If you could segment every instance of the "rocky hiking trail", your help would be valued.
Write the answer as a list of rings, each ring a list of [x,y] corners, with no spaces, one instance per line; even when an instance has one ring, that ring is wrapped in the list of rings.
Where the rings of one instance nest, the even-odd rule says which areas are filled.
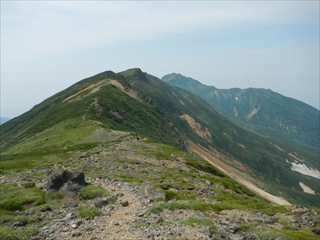
[[[56,240],[60,239],[91,240],[117,240],[152,239],[156,240],[183,239],[189,240],[202,239],[212,239],[212,234],[208,226],[200,227],[192,227],[180,223],[191,217],[202,219],[208,218],[202,212],[191,210],[177,210],[173,211],[167,210],[159,214],[154,214],[148,215],[147,213],[155,203],[149,198],[138,192],[142,192],[155,191],[148,185],[142,188],[123,182],[108,179],[90,178],[86,181],[92,184],[102,186],[116,198],[116,203],[102,206],[101,208],[103,215],[92,218],[82,219],[77,218],[74,213],[72,204],[66,203],[64,207],[58,211],[53,222],[43,227],[39,235],[29,240]],[[258,239],[257,235],[253,233],[248,233],[241,235],[237,233],[240,223],[249,222],[265,223],[266,224],[276,226],[280,215],[273,217],[249,211],[227,210],[218,213],[206,213],[213,216],[214,221],[219,233],[215,239],[232,239],[236,240],[245,239]],[[97,201],[92,200],[93,206],[96,201],[96,207],[100,207]],[[285,239],[278,237],[277,240]]]
[[[115,239],[113,240],[122,239],[177,239],[177,237],[180,239],[211,239],[200,231],[205,229],[195,229],[191,227],[175,225],[171,226],[160,226],[164,221],[161,215],[151,215],[149,218],[146,214],[153,204],[153,201],[146,197],[138,193],[138,187],[125,183],[115,181],[91,180],[91,184],[99,184],[115,196],[117,196],[117,203],[113,205],[104,207],[103,210],[104,216],[100,217],[87,222],[92,231],[83,233],[75,231],[71,232],[72,239],[79,239],[83,240],[88,239]],[[156,228],[151,225],[158,225]],[[81,234],[81,237],[74,237]],[[67,239],[68,235],[63,237]],[[170,218],[170,212],[168,217]],[[171,215],[175,215],[172,212]],[[143,227],[138,227],[140,225]],[[147,188],[142,189],[146,190]]]
[[[106,179],[92,179],[90,178],[86,181],[94,185],[98,185],[104,188],[116,198],[116,203],[100,207],[104,215],[92,218],[84,219],[76,219],[74,214],[72,208],[65,207],[60,213],[61,218],[51,224],[44,226],[40,234],[31,240],[42,239],[49,240],[60,239],[99,240],[154,239],[191,239],[211,239],[211,234],[208,227],[203,227],[199,228],[178,224],[183,220],[185,220],[191,216],[205,218],[205,217],[200,211],[187,211],[183,210],[177,211],[166,211],[161,214],[152,214],[148,217],[147,213],[154,203],[151,199],[143,195],[147,192],[151,192],[155,191],[149,184],[140,189],[140,195],[138,187],[124,182]],[[176,221],[176,225],[171,223]],[[164,224],[167,220],[168,225]]]
[[[157,214],[147,214],[151,207],[157,203],[144,194],[148,192],[153,193],[157,191],[147,184],[141,187],[124,182],[109,179],[93,178],[87,178],[86,182],[105,188],[117,201],[113,204],[101,205],[98,198],[90,201],[92,205],[98,208],[102,211],[103,215],[84,219],[78,218],[74,212],[74,207],[78,205],[85,204],[84,202],[67,201],[61,209],[51,210],[41,214],[45,224],[38,235],[29,240],[72,240],[140,240],[149,239],[156,240],[175,240],[179,239],[188,240],[226,239],[235,240],[253,240],[260,239],[256,234],[249,232],[239,232],[240,225],[246,223],[256,223],[256,228],[282,228],[279,219],[285,219],[293,224],[302,228],[310,227],[315,225],[315,212],[309,211],[301,207],[296,207],[295,210],[304,214],[298,219],[294,215],[278,214],[272,216],[247,210],[224,210],[218,213],[208,211],[204,213],[196,210],[166,210]],[[196,218],[213,222],[217,229],[214,235],[208,226],[189,226],[182,223],[190,218]],[[267,239],[284,240],[287,238],[280,237],[274,238],[270,237]]]
[[[166,193],[162,190],[154,189],[151,185],[156,186],[161,185],[170,187],[170,190],[178,194],[195,194],[199,203],[204,202],[216,203],[215,197],[218,191],[227,192],[234,195],[242,195],[217,183],[208,181],[201,177],[208,173],[199,170],[195,172],[182,156],[176,156],[170,152],[168,157],[154,156],[152,152],[158,153],[159,145],[146,142],[142,139],[138,140],[130,134],[115,132],[98,131],[94,133],[94,138],[98,137],[105,141],[119,141],[115,144],[101,144],[90,149],[70,151],[59,164],[47,167],[37,167],[31,170],[0,175],[0,184],[10,184],[14,183],[20,186],[26,183],[35,182],[37,187],[48,192],[48,186],[54,175],[68,170],[75,174],[68,174],[83,183],[100,186],[108,191],[111,196],[86,200],[80,198],[76,195],[62,198],[60,205],[51,205],[47,207],[31,208],[21,212],[22,216],[37,216],[38,222],[35,223],[39,230],[38,234],[28,240],[154,240],[200,240],[215,239],[238,240],[253,240],[260,239],[258,234],[263,232],[268,240],[286,240],[280,236],[275,237],[274,231],[285,227],[298,230],[314,228],[319,232],[314,232],[314,240],[320,233],[320,222],[315,219],[319,213],[302,207],[290,206],[292,214],[279,213],[268,215],[258,211],[243,209],[237,209],[216,211],[184,209],[179,207],[152,211],[160,204],[174,203],[179,204],[186,202],[190,199],[163,201]],[[99,210],[102,214],[98,216],[81,218],[78,213],[81,206],[85,206]],[[16,230],[25,228],[25,223],[17,221],[4,223]],[[78,189],[77,185],[65,183],[68,189]],[[120,180],[126,177],[131,180],[138,180],[135,184]],[[169,174],[176,175],[176,182],[172,182],[174,178],[169,178]]]

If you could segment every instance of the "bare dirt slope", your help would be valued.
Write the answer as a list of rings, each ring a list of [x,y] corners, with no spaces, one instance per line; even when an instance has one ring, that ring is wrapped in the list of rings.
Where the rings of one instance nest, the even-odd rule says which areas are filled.
[[[290,205],[290,203],[286,200],[281,197],[270,194],[258,187],[252,183],[253,179],[249,180],[250,178],[248,175],[243,172],[242,173],[238,170],[232,167],[213,155],[208,151],[201,147],[192,143],[188,143],[190,144],[190,149],[195,153],[212,164],[220,170],[235,180],[248,188],[261,196],[266,199],[272,202],[283,205]]]

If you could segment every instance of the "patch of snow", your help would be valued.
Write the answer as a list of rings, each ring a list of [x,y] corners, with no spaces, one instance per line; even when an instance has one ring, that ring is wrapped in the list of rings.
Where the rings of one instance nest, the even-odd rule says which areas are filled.
[[[303,183],[301,182],[299,182],[299,184],[305,193],[309,193],[315,195],[315,191],[314,191],[309,187]]]
[[[308,168],[305,164],[298,164],[294,162],[291,162],[292,167],[291,168],[292,171],[296,171],[302,174],[316,178],[320,179],[320,172],[317,170],[312,168]],[[285,162],[290,163],[287,159],[285,160],[287,161]]]

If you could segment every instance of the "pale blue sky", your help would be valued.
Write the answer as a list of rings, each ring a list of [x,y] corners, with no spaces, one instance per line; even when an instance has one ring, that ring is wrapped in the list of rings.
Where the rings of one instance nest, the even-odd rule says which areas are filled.
[[[219,88],[250,87],[271,89],[283,95],[297,99],[319,109],[319,1],[207,1],[68,1],[1,1],[1,116],[10,118],[18,116],[52,95],[85,78],[107,70],[117,72],[136,67],[160,78],[164,75],[174,72],[196,79],[204,84]]]

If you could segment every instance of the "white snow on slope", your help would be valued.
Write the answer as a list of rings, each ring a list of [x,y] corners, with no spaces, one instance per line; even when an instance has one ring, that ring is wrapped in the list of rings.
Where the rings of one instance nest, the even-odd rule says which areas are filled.
[[[296,171],[302,174],[310,176],[316,178],[320,179],[320,173],[317,169],[309,168],[304,164],[298,164],[294,162],[291,162],[291,168],[292,171]],[[287,159],[285,160],[287,161],[285,162],[290,163]]]
[[[313,190],[302,182],[299,182],[299,184],[305,193],[307,193],[315,195],[315,191]]]

